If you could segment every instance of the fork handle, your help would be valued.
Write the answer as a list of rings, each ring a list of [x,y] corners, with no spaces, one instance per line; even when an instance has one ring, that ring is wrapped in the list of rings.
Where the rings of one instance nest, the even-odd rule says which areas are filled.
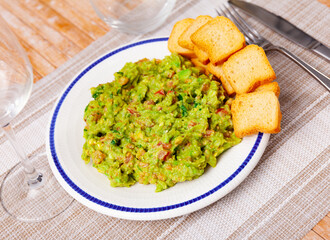
[[[266,50],[275,50],[283,54],[288,57],[304,69],[309,73],[316,79],[329,91],[330,91],[330,79],[322,73],[317,70],[313,67],[308,64],[295,55],[284,48],[277,46],[273,46],[271,47],[270,47]]]

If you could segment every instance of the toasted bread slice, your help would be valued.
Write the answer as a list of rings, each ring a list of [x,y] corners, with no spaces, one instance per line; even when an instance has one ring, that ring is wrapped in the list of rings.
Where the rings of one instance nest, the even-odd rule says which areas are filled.
[[[259,91],[257,92],[248,93],[240,95],[237,95],[231,106],[232,115],[235,135],[241,138],[248,135],[254,134],[258,132],[269,133],[277,133],[281,130],[280,125],[282,115],[280,111],[280,105],[278,99],[275,94],[271,91]]]
[[[240,94],[250,92],[260,85],[273,81],[276,77],[275,73],[271,66],[263,49],[256,45],[250,45],[232,55],[223,65],[224,74],[230,84],[234,89],[236,93]]]
[[[244,36],[235,25],[232,21],[227,18],[222,16],[218,16],[209,21],[195,32],[191,35],[191,39],[194,44],[199,48],[207,53],[211,62],[215,65],[222,62],[235,52],[239,50],[245,46],[245,41]]]
[[[224,75],[222,67],[222,65],[217,65],[217,66],[211,63],[210,62],[207,66],[208,71],[217,77],[221,82],[224,88],[228,94],[229,95],[231,95],[236,92],[234,90]]]
[[[258,87],[254,90],[255,92],[260,91],[273,91],[278,98],[280,93],[280,88],[277,82],[270,82],[272,83],[267,83],[262,85]]]
[[[206,64],[209,62],[209,58],[207,53],[204,51],[200,49],[196,46],[194,44],[194,50],[195,54],[201,63]]]
[[[182,20],[181,20],[176,23],[173,28],[168,41],[168,48],[171,53],[175,52],[189,58],[195,57],[194,51],[192,50],[181,47],[178,43],[178,40],[180,36],[194,21],[195,20],[191,18],[187,18]]]
[[[200,15],[202,16],[198,16],[186,30],[181,34],[179,38],[178,43],[180,46],[188,49],[193,50],[194,45],[191,40],[190,38],[192,34],[202,26],[212,19],[213,18],[207,15]]]
[[[198,67],[202,69],[204,73],[208,75],[210,73],[207,68],[207,65],[204,64],[200,62],[201,61],[197,58],[192,58],[191,61],[193,63],[195,67]]]

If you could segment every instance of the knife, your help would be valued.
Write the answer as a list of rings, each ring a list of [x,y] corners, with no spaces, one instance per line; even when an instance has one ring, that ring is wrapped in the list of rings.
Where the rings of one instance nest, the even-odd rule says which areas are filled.
[[[228,2],[233,5],[241,9],[251,16],[259,20],[264,24],[288,39],[292,41],[301,46],[313,51],[323,57],[330,61],[330,49],[312,37],[289,22],[280,16],[274,14],[265,9],[253,4],[244,1],[236,0],[229,0]]]

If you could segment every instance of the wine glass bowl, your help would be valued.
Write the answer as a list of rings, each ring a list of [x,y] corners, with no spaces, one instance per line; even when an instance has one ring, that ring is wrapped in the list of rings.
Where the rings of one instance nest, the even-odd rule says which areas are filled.
[[[32,90],[33,78],[32,67],[24,51],[15,36],[4,22],[4,20],[0,19],[0,25],[1,29],[0,34],[0,126],[3,126],[10,122],[23,108],[28,100]]]
[[[175,5],[176,0],[125,0],[127,1],[119,0],[89,0],[92,6],[99,17],[111,27],[123,32],[134,34],[140,34],[149,32],[155,29],[165,22],[165,21],[173,9]]]

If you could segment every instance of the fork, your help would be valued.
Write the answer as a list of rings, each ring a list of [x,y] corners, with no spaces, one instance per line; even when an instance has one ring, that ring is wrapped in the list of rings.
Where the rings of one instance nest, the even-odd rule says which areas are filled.
[[[218,14],[226,17],[232,20],[236,25],[240,29],[244,35],[247,43],[252,44],[258,45],[263,48],[266,52],[269,51],[277,51],[283,54],[292,60],[309,73],[316,79],[330,92],[330,79],[326,76],[295,55],[284,48],[273,44],[262,36],[244,20],[234,8],[230,5],[227,6],[223,4],[216,10]]]

